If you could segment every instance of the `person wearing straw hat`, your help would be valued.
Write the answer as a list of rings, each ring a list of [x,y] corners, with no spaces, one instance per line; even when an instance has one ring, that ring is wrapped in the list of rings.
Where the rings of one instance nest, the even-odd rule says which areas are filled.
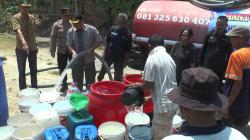
[[[83,88],[83,73],[85,73],[86,84],[86,88],[89,89],[90,85],[95,82],[96,71],[95,66],[95,61],[94,50],[99,46],[102,41],[102,38],[99,33],[97,29],[91,25],[84,23],[82,15],[77,14],[73,16],[73,17],[70,21],[73,25],[73,27],[68,30],[67,37],[67,46],[73,57],[75,57],[81,52],[85,51],[86,53],[83,58],[79,59],[74,64],[72,67],[73,81],[77,83],[77,86],[82,92]]]
[[[31,87],[33,88],[37,88],[37,57],[38,49],[36,45],[36,39],[35,41],[36,31],[36,26],[40,23],[38,19],[34,16],[30,14],[29,13],[29,7],[31,7],[31,4],[26,0],[22,1],[20,1],[20,13],[17,14],[12,17],[12,26],[13,30],[16,34],[16,46],[15,53],[16,51],[17,62],[19,74],[19,86],[20,90],[21,90],[27,87],[26,84],[25,71],[26,61],[28,57],[30,71],[31,79]]]
[[[237,50],[232,53],[232,54],[229,60],[228,66],[226,72],[225,79],[226,77],[225,95],[228,96],[229,106],[228,104],[227,110],[226,110],[224,115],[224,119],[228,124],[237,129],[243,132],[247,125],[250,119],[250,108],[249,110],[250,102],[250,47],[249,43],[250,35],[249,27],[245,26],[237,26],[233,28],[226,34],[230,39],[232,46]]]
[[[217,122],[214,114],[218,111],[224,111],[228,104],[227,97],[217,92],[217,87],[219,82],[219,78],[215,73],[210,70],[206,68],[199,67],[197,68],[190,68],[183,71],[179,87],[176,88],[167,95],[169,99],[180,106],[180,111],[185,120],[182,125],[178,133],[164,138],[163,140],[212,140],[248,140],[242,133],[235,129],[230,127],[225,126],[222,122]]]
[[[65,68],[69,60],[70,61],[72,58],[72,54],[69,53],[68,48],[66,44],[67,36],[67,32],[72,26],[72,25],[69,21],[72,15],[71,14],[71,9],[67,8],[62,8],[61,11],[61,19],[55,22],[53,25],[50,38],[50,53],[52,57],[55,57],[55,53],[57,50],[57,58],[58,66],[60,73],[61,74]],[[61,90],[63,92],[68,89],[67,80],[67,76],[64,77],[66,78],[64,78]]]

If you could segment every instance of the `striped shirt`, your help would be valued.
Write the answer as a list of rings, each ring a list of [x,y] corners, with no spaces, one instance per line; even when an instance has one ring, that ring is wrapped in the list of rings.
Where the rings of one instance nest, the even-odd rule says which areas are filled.
[[[157,46],[159,47],[156,47],[150,52],[145,65],[143,77],[144,81],[154,82],[154,86],[152,96],[153,101],[154,105],[154,113],[162,113],[174,110],[178,108],[178,105],[174,103],[168,99],[167,94],[171,91],[177,86],[176,79],[176,66],[174,61],[168,53],[167,53],[165,48],[161,46]]]

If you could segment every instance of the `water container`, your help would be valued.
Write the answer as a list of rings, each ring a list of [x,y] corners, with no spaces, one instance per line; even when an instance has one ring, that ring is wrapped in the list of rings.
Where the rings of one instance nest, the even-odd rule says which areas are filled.
[[[32,106],[39,103],[39,99],[35,98],[21,98],[18,103],[19,107],[19,109],[21,112],[28,113],[28,112],[31,107]]]
[[[44,135],[44,140],[70,140],[70,135],[67,129],[63,126],[59,125],[59,126],[52,127],[45,130]]]
[[[33,120],[33,115],[28,113],[22,113],[18,114],[15,114],[15,115],[8,118],[7,123],[8,125],[13,127],[16,128],[22,126],[26,124],[28,124],[32,123],[34,119]]]
[[[34,98],[39,98],[40,96],[40,91],[38,89],[34,88],[27,88],[20,91],[20,98],[31,98],[29,97]]]
[[[117,121],[123,123],[126,115],[127,114],[127,110],[125,106],[121,101],[121,97],[126,87],[127,86],[123,83],[115,81],[101,81],[99,82],[93,83],[90,87],[90,92],[88,95],[90,101],[88,109],[90,113],[94,116],[94,123],[97,127],[102,123],[109,121]]]
[[[123,82],[128,85],[130,84],[137,83],[143,83],[142,74],[127,74],[129,75],[125,75],[123,78]],[[151,99],[150,101],[146,102],[143,106],[143,111],[146,113],[152,113],[153,111],[153,104]],[[144,91],[144,96],[148,96],[150,95],[149,91]]]
[[[42,140],[43,136],[43,127],[41,125],[37,124],[31,124],[27,125],[21,126],[16,129],[15,130],[13,134],[13,136],[14,140]]]
[[[133,126],[129,131],[129,139],[132,140],[152,140],[152,134],[150,126],[146,125],[135,125],[137,126]]]
[[[125,122],[127,126],[127,130],[128,130],[132,129],[130,128],[136,125],[150,125],[150,119],[148,115],[142,112],[138,111],[132,111],[128,113],[125,118]]]
[[[72,105],[70,104],[69,100],[62,100],[64,101],[59,101],[54,104],[53,107],[54,110],[57,111],[58,114],[60,118],[61,125],[62,125],[66,126],[67,124],[67,115],[72,112],[74,111],[74,109]]]
[[[40,104],[36,104],[30,107],[32,108],[29,109],[29,113],[33,115],[34,116],[39,113],[42,112],[53,110],[52,105],[48,103],[38,103]]]
[[[67,118],[68,124],[68,126],[67,124],[69,130],[72,136],[74,134],[75,130],[76,127],[82,125],[89,125],[93,124],[93,116],[90,114],[85,110],[81,110],[81,112],[77,111],[79,112],[73,112],[69,114]]]
[[[125,136],[126,130],[125,126],[119,122],[111,121],[107,122],[106,122],[100,125],[98,129],[98,133],[100,137],[101,137],[105,140],[124,140]]]
[[[0,62],[0,113],[1,111],[0,116],[0,126],[2,126],[6,125],[8,117],[8,105],[7,100],[6,89],[6,85],[5,81],[4,72],[2,66],[3,63],[1,59]]]
[[[58,101],[60,97],[60,92],[58,92],[55,90],[47,92],[42,92],[40,95],[40,102],[44,103],[48,103],[52,104]]]
[[[46,111],[35,114],[34,117],[35,122],[40,124],[42,125],[44,129],[51,127],[53,127],[59,125],[60,125],[60,120],[58,115],[56,111],[52,110],[48,111]]]
[[[92,125],[79,125],[81,126],[77,126],[75,130],[75,135],[74,139],[77,140],[96,140],[98,139],[98,135],[96,126]]]
[[[14,131],[14,128],[10,126],[2,126],[4,127],[0,127],[0,139],[3,140],[12,140],[12,136]]]
[[[140,86],[130,86],[126,88],[121,98],[121,99],[123,103],[124,104],[128,106],[134,105],[138,106],[142,106],[142,105],[144,102],[144,95],[143,88]]]

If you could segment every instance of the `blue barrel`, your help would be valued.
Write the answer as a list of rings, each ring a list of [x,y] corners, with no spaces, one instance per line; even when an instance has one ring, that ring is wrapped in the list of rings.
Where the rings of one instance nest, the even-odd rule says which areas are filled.
[[[152,136],[151,127],[147,125],[135,125],[137,126],[133,126],[129,131],[129,139],[132,140],[152,140]]]
[[[8,105],[7,100],[6,89],[6,85],[5,81],[4,72],[2,66],[3,62],[4,61],[0,60],[0,126],[4,126],[7,125],[8,113]]]
[[[96,140],[98,139],[98,135],[96,126],[92,125],[79,125],[81,126],[77,126],[75,130],[75,138],[73,139],[78,140]]]
[[[68,125],[67,126],[69,131],[70,131],[71,136],[73,136],[75,131],[75,129],[77,126],[84,125],[92,125],[93,123],[93,116],[90,114],[85,110],[80,110],[82,111],[74,112],[70,113],[67,117],[68,123],[67,121]]]
[[[44,135],[44,140],[70,140],[70,135],[67,129],[63,126],[59,125],[59,126],[52,127],[45,130]]]

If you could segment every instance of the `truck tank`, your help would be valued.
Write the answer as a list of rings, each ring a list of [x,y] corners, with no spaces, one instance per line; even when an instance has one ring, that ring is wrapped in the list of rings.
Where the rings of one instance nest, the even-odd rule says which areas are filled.
[[[245,25],[250,27],[250,7],[247,7],[239,9],[234,9],[212,10],[206,9],[196,6],[189,2],[181,1],[168,1],[170,0],[162,1],[144,1],[138,8],[134,16],[133,25],[133,38],[134,42],[140,45],[145,44],[151,35],[156,34],[163,36],[165,39],[165,45],[173,45],[179,39],[179,35],[182,28],[186,27],[190,27],[193,31],[194,34],[192,40],[196,47],[201,47],[207,33],[215,28],[217,17],[223,15],[228,17],[228,26],[227,30],[229,30],[233,27],[237,25]],[[142,64],[146,62],[137,62],[137,64]],[[145,57],[148,55],[139,54]],[[141,53],[148,52],[144,50]],[[133,68],[133,64],[129,65]]]

